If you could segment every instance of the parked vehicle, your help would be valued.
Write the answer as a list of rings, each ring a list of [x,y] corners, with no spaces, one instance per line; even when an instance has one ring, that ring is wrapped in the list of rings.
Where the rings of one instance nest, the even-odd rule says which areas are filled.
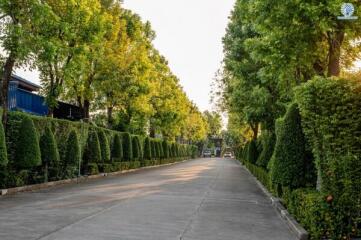
[[[204,150],[202,155],[204,156],[202,157],[208,157],[208,158],[212,157],[212,151],[210,150]]]
[[[233,156],[231,152],[225,152],[223,156],[225,158],[232,158]]]

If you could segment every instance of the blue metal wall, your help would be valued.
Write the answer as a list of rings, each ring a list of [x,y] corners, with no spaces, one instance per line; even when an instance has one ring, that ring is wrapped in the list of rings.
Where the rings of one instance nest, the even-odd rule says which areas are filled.
[[[10,84],[9,93],[9,109],[12,110],[18,110],[38,115],[44,116],[48,114],[48,108],[45,102],[45,101],[44,97],[40,96],[24,90],[17,88],[17,85],[13,84]]]

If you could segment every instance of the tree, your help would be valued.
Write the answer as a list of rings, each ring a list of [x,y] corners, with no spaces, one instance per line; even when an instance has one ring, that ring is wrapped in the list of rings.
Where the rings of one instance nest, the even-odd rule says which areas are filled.
[[[222,125],[222,119],[219,113],[215,112],[204,111],[204,117],[208,124],[208,137],[210,138],[215,137],[219,137],[221,133]]]
[[[1,78],[2,87],[1,94],[1,103],[3,115],[2,119],[4,126],[7,121],[8,103],[8,92],[11,76],[15,67],[23,66],[31,63],[31,54],[36,51],[41,51],[48,40],[43,34],[46,29],[51,26],[51,25],[54,20],[54,16],[50,7],[41,1],[4,0],[0,1],[0,12],[1,16],[0,21],[1,46],[6,54],[5,61],[0,72],[2,73]]]
[[[60,158],[56,141],[53,133],[50,127],[46,127],[45,130],[44,134],[41,136],[40,141],[40,146],[42,163],[44,167],[45,175],[45,180],[47,183],[48,179],[48,175],[53,178],[57,179],[59,172]]]
[[[18,141],[16,145],[15,160],[15,164],[18,169],[27,170],[41,165],[41,153],[39,145],[39,141],[37,133],[33,122],[31,118],[25,115],[22,121],[19,128],[19,132]]]

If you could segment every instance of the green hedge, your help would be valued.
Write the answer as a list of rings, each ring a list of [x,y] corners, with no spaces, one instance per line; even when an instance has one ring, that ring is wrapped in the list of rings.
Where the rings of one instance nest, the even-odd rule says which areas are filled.
[[[3,125],[0,118],[0,168],[7,166],[8,162],[7,150],[5,136]]]
[[[140,140],[138,136],[133,136],[132,139],[132,143],[133,159],[134,161],[138,161],[141,160],[142,153],[141,155],[141,153]]]
[[[257,165],[266,169],[271,158],[273,153],[276,139],[276,137],[274,133],[270,131],[266,131],[262,133],[262,137],[260,141],[262,145],[262,151],[261,151],[259,156],[258,157],[256,164]],[[236,154],[239,155],[239,153]]]
[[[306,136],[311,146],[315,159],[318,175],[319,188],[322,194],[327,195],[333,198],[333,207],[336,211],[334,220],[338,225],[338,231],[344,235],[348,236],[353,234],[352,230],[360,232],[361,224],[361,205],[360,201],[361,197],[361,136],[361,82],[342,79],[317,77],[301,86],[296,91],[296,100],[299,105],[302,118],[302,125]]]
[[[271,178],[273,183],[278,184],[284,187],[289,187],[293,189],[297,188],[304,187],[308,184],[315,185],[315,180],[313,172],[316,170],[312,169],[313,163],[312,154],[307,152],[307,143],[301,125],[301,118],[297,104],[291,104],[288,109],[283,119],[278,119],[276,125],[276,145],[269,165]],[[306,170],[310,171],[307,174]],[[312,176],[309,178],[306,176]]]
[[[58,179],[59,173],[60,158],[58,149],[56,141],[52,131],[49,126],[47,127],[44,134],[41,136],[40,140],[40,144],[41,156],[44,174],[45,181],[47,182],[49,178],[49,174],[52,177],[50,178],[55,180]]]
[[[152,158],[151,144],[150,139],[149,137],[146,137],[144,141],[144,153],[143,153],[145,161],[146,160],[151,160]]]
[[[96,174],[100,172],[112,172],[138,168],[145,165],[151,165],[164,164],[181,160],[192,157],[190,151],[186,156],[183,154],[172,157],[166,157],[166,152],[163,147],[164,141],[148,138],[158,150],[158,159],[152,156],[146,164],[143,160],[144,145],[146,140],[139,136],[135,136],[139,152],[136,162],[133,156],[132,136],[128,133],[122,133],[107,129],[97,127],[91,124],[34,116],[19,112],[10,112],[6,130],[6,143],[8,160],[6,164],[2,164],[0,168],[0,186],[3,188],[13,187],[44,182],[48,178],[52,180],[72,178],[78,176],[79,170],[83,174]],[[30,137],[33,147],[29,148],[32,156],[38,156],[36,164],[32,161],[31,167],[22,166],[18,166],[19,162],[16,159],[24,149],[18,150],[18,148],[24,144],[18,144],[19,141],[29,140]],[[41,150],[44,151],[43,158],[43,162],[54,162],[46,175],[45,166],[40,167],[41,163],[41,154],[39,144],[39,135],[44,139]],[[23,138],[24,132],[22,130],[24,122],[27,122],[26,130],[32,132]],[[58,152],[59,163],[55,165],[54,152]],[[49,141],[44,138],[51,139],[50,130],[53,135],[54,142]],[[0,128],[0,155],[1,153],[1,130]],[[58,151],[49,149],[53,147],[57,146]],[[159,157],[164,156],[161,163]],[[30,159],[25,158],[26,162]]]
[[[123,148],[121,139],[119,134],[115,134],[113,138],[112,150],[111,154],[112,162],[121,162],[123,158]]]

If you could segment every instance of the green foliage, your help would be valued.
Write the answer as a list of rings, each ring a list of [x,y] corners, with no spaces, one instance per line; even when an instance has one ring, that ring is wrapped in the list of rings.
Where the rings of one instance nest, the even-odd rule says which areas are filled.
[[[343,223],[339,225],[339,231],[345,234],[351,234],[351,229],[360,224],[361,214],[359,210],[360,206],[361,192],[359,188],[361,181],[361,138],[357,137],[360,131],[361,115],[361,85],[359,81],[353,81],[341,79],[329,78],[315,78],[296,90],[296,100],[300,107],[300,111],[302,116],[302,125],[315,157],[318,174],[318,181],[320,185],[320,189],[323,194],[332,195],[334,199],[333,204],[336,212],[337,220],[342,219]]]
[[[157,141],[157,144],[159,149],[160,157],[159,155],[160,159],[164,159],[164,152],[163,148],[162,141],[158,140],[160,141]]]
[[[119,134],[115,134],[113,139],[112,152],[111,156],[112,158],[112,162],[121,162],[123,158],[123,148],[121,139]]]
[[[307,153],[307,143],[301,125],[301,118],[297,104],[291,104],[284,118],[277,121],[276,132],[277,138],[275,148],[270,165],[270,171],[272,182],[279,185],[292,188],[292,189],[305,186],[307,185],[306,172],[307,166],[311,165],[312,160],[311,155]]]
[[[161,152],[159,151],[161,151],[160,148],[159,142],[156,140],[154,140],[155,150],[156,155],[155,156],[156,159],[160,159]]]
[[[168,143],[166,140],[163,140],[162,145],[163,150],[164,154],[164,158],[166,159],[170,158],[169,144]]]
[[[140,141],[138,136],[133,136],[132,139],[132,143],[133,157],[134,161],[137,161],[141,159],[141,152],[140,145]]]
[[[246,160],[251,163],[254,164],[256,163],[258,155],[257,148],[257,142],[256,140],[252,140],[251,142],[250,140],[248,147],[247,146],[247,151]]]
[[[93,130],[90,130],[86,145],[84,151],[83,155],[84,165],[86,166],[90,163],[103,163],[101,152],[100,144],[99,141],[97,131]]]
[[[6,167],[8,163],[7,149],[6,144],[5,135],[3,125],[1,121],[0,122],[0,170],[1,172],[1,168]]]
[[[123,136],[123,146],[124,160],[128,162],[133,160],[133,153],[132,142],[132,138],[130,134],[128,133],[124,133]]]
[[[144,141],[144,159],[147,160],[151,160],[152,158],[151,144],[150,141],[149,137],[146,137]]]
[[[34,124],[30,117],[25,117],[22,121],[19,129],[19,133],[18,140],[16,145],[15,158],[15,164],[18,169],[30,169],[37,166],[41,166],[41,154],[39,144],[38,135],[35,128]]]
[[[59,172],[59,170],[60,158],[56,141],[53,133],[50,127],[46,127],[45,132],[41,137],[40,140],[40,146],[42,163],[45,168],[46,179],[47,181],[48,175],[57,179]]]
[[[109,163],[111,159],[110,152],[110,148],[108,138],[106,136],[105,132],[103,130],[99,130],[98,133],[98,139],[100,144],[101,154],[102,161],[106,163]]]
[[[262,150],[257,160],[256,165],[257,165],[266,169],[271,158],[273,153],[276,139],[276,137],[274,133],[270,131],[267,131],[262,133],[261,143],[263,147],[262,146]]]
[[[80,146],[77,132],[73,129],[74,130],[71,130],[67,138],[66,144],[65,157],[64,165],[65,169],[69,167],[75,168],[73,167],[78,167],[81,160],[80,150]]]
[[[150,144],[151,142],[151,151],[152,159],[156,159],[157,157],[157,153],[154,139],[151,139]]]
[[[245,165],[250,172],[265,186],[268,190],[272,189],[272,186],[270,177],[268,172],[263,168],[253,164],[249,162],[245,162]]]

